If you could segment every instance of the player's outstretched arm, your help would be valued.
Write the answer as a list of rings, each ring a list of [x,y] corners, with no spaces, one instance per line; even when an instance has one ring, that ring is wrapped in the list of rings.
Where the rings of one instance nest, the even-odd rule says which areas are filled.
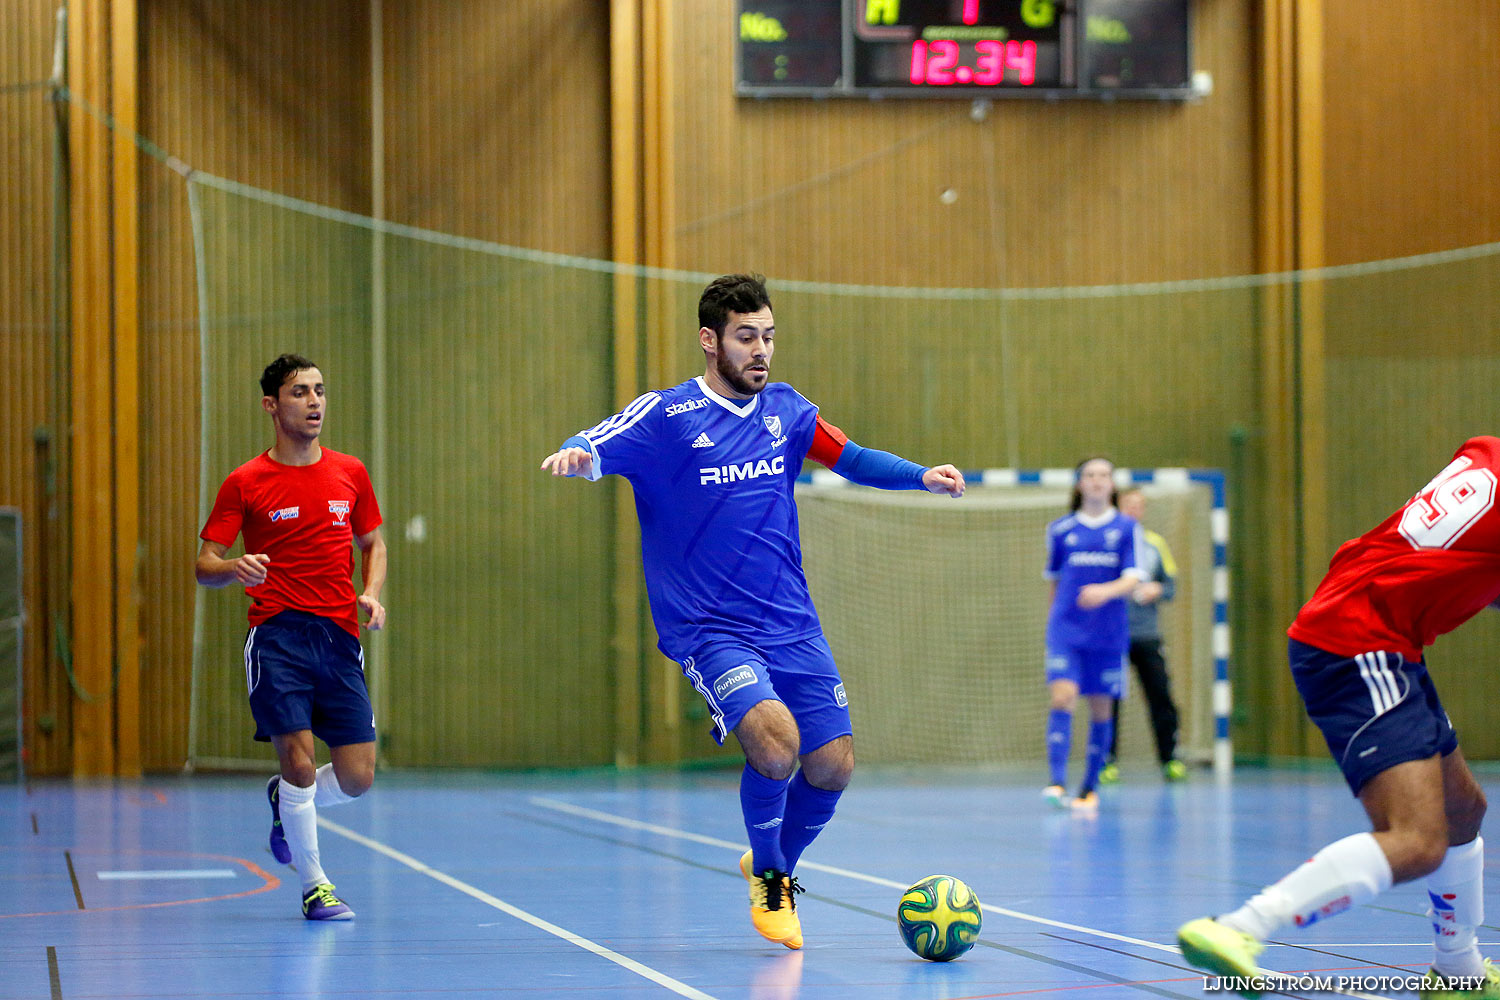
[[[259,585],[265,581],[270,563],[269,555],[261,553],[247,553],[232,560],[224,559],[228,547],[222,544],[204,540],[195,564],[195,575],[198,583],[211,588],[219,588],[235,583],[248,587]]]
[[[593,457],[586,449],[579,447],[565,447],[550,455],[542,462],[540,468],[549,471],[555,476],[575,476],[588,477],[592,471]]]
[[[861,446],[849,440],[843,432],[818,416],[815,434],[807,453],[807,458],[823,465],[844,478],[859,485],[889,490],[922,489],[955,497],[963,496],[965,484],[962,474],[956,467],[947,464],[925,468],[891,453]]]
[[[928,468],[922,477],[923,486],[930,492],[946,494],[955,498],[962,497],[967,487],[961,471],[949,464],[945,464]]]

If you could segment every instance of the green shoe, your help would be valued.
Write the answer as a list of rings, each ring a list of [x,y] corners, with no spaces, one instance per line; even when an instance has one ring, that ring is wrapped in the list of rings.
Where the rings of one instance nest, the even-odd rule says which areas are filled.
[[[1185,781],[1188,777],[1188,769],[1182,761],[1174,758],[1162,765],[1162,772],[1165,780],[1172,783]]]
[[[1444,987],[1443,977],[1435,969],[1431,969],[1424,975],[1422,984],[1418,991],[1419,1000],[1493,1000],[1500,997],[1500,970],[1496,969],[1489,959],[1485,959],[1483,983],[1474,989],[1449,989]]]
[[[1120,774],[1118,766],[1113,762],[1104,765],[1098,776],[1097,782],[1101,785],[1111,785],[1119,782],[1120,778]]]
[[[1264,949],[1264,945],[1248,935],[1230,928],[1211,918],[1200,918],[1182,925],[1177,932],[1178,943],[1185,958],[1194,966],[1222,977],[1237,977],[1245,979],[1267,975],[1256,963],[1256,958]],[[1260,997],[1260,991],[1252,988],[1238,991],[1245,997]]]

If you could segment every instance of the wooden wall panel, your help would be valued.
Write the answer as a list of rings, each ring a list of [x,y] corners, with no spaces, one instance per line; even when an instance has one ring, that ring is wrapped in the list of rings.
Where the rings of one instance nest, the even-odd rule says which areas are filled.
[[[609,547],[615,492],[605,485],[550,481],[535,466],[562,439],[613,411],[611,281],[604,275],[393,238],[388,241],[392,371],[402,372],[411,392],[394,392],[387,510],[392,564],[392,618],[386,758],[396,763],[526,766],[603,764],[615,759],[616,650],[612,650]],[[515,246],[601,258],[610,256],[609,19],[604,0],[471,1],[439,4],[385,3],[386,211],[392,221]],[[405,530],[415,517],[426,527],[420,537]],[[558,631],[558,622],[588,623]]]
[[[945,100],[747,100],[733,97],[732,0],[690,0],[673,5],[672,113],[676,184],[670,222],[677,249],[671,265],[703,271],[755,268],[773,276],[808,280],[936,287],[1025,287],[1142,281],[1248,273],[1253,262],[1252,10],[1249,0],[1206,0],[1194,4],[1195,66],[1213,73],[1214,93],[1198,103],[993,101],[983,122],[972,121],[970,102]]]
[[[496,241],[600,257],[608,254],[607,20],[602,2],[418,5],[384,3],[386,216],[398,221]],[[143,132],[193,167],[318,203],[368,214],[371,173],[368,6],[337,3],[228,5],[182,0],[143,3]],[[143,501],[153,513],[145,527],[147,562],[143,708],[158,745],[147,748],[147,769],[178,767],[185,751],[194,591],[189,565],[197,543],[197,309],[190,233],[182,180],[155,163],[143,173],[146,301],[154,351],[143,351],[142,382],[179,381],[184,395],[175,418],[155,408],[145,412]],[[472,725],[475,747],[498,752],[487,758],[449,752],[444,761],[522,761],[531,736],[519,711],[499,742]],[[609,410],[607,314],[596,306],[602,351],[587,358],[602,389],[567,419],[581,425]],[[224,705],[204,726],[244,728],[243,706]],[[512,44],[516,34],[540,22],[547,32],[525,31],[526,37],[550,39],[546,46]],[[454,730],[434,727],[423,746],[444,745]],[[607,659],[609,637],[601,633],[588,661]],[[469,707],[478,703],[455,683],[449,686]],[[254,372],[245,372],[246,400],[252,400]],[[393,560],[393,588],[401,587],[399,558]],[[549,436],[574,430],[571,424],[548,429]],[[492,668],[471,657],[471,670]],[[396,524],[393,549],[403,544]]]
[[[1371,4],[1355,0],[1325,0],[1326,92],[1327,252],[1329,265],[1374,260],[1500,241],[1500,5],[1462,0],[1433,0],[1419,4]]]
[[[7,151],[0,158],[0,307],[0,370],[6,371],[15,391],[0,394],[0,505],[19,507],[23,516],[25,631],[23,738],[31,774],[66,774],[72,763],[69,688],[61,663],[49,651],[48,636],[55,616],[67,614],[66,572],[68,559],[66,509],[68,499],[66,382],[54,376],[67,365],[67,347],[54,306],[54,110],[43,84],[51,72],[57,3],[45,0],[0,4],[0,140]]]
[[[141,131],[193,168],[351,211],[369,211],[369,44],[365,5],[326,0],[289,5],[273,0],[228,4],[205,0],[141,0]],[[153,161],[142,171],[142,314],[141,386],[160,402],[142,406],[142,543],[144,550],[142,629],[142,763],[147,770],[177,769],[186,760],[194,590],[192,562],[198,548],[199,354],[193,248],[183,179]],[[244,729],[249,718],[240,704],[230,718],[206,720],[207,726]],[[259,370],[243,372],[246,407],[255,406]],[[210,470],[216,482],[230,470]]]
[[[602,258],[609,257],[608,4],[603,0],[471,0],[443,3],[401,3],[385,0],[386,206],[390,219],[444,232],[532,248]]]

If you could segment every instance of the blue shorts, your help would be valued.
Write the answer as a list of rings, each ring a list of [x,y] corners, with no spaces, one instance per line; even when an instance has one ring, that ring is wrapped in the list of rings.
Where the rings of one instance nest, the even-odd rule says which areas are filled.
[[[307,729],[331,747],[375,741],[376,736],[373,713],[365,681],[363,651],[358,640],[333,621],[314,614],[288,610],[249,630],[243,652],[251,712],[257,727],[254,739],[267,743],[273,737]]]
[[[1121,650],[1065,647],[1047,649],[1045,673],[1047,684],[1060,680],[1073,681],[1082,695],[1107,695],[1114,698],[1125,697],[1125,652]]]
[[[1288,653],[1293,678],[1310,717],[1323,734],[1330,751],[1355,796],[1370,778],[1400,763],[1451,754],[1457,747],[1457,737],[1422,661],[1407,662],[1399,652],[1371,651],[1349,659],[1294,640],[1289,640]]]
[[[684,674],[706,701],[713,720],[712,736],[720,745],[752,707],[765,699],[783,702],[799,727],[801,754],[811,752],[837,738],[852,733],[846,693],[825,637],[819,637],[776,646],[754,647],[729,640],[711,642],[680,662]]]

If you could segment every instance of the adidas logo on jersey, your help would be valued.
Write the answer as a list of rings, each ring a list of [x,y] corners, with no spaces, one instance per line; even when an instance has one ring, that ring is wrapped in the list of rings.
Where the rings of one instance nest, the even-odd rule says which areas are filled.
[[[705,432],[700,434],[696,440],[691,445],[692,448],[702,448],[713,447],[714,443],[710,440]]]

